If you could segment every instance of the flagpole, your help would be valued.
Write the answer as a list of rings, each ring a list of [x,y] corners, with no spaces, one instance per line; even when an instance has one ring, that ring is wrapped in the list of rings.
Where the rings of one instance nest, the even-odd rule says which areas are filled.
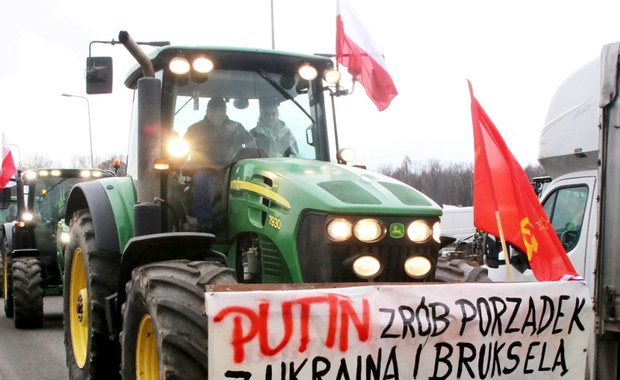
[[[271,32],[272,46],[272,50],[275,50],[275,32],[274,11],[274,7],[273,0],[271,0]]]
[[[509,252],[508,252],[504,236],[501,220],[499,211],[495,211],[496,218],[498,227],[502,249],[504,253],[504,259],[506,267],[507,274],[509,282],[513,282],[512,274],[511,269],[511,265]]]

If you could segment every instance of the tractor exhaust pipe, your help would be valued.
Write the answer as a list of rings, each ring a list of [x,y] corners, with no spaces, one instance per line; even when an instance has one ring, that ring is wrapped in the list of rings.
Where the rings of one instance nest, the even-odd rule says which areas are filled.
[[[154,160],[161,157],[161,81],[155,77],[153,65],[147,56],[129,34],[125,31],[121,31],[118,38],[141,66],[144,76],[138,80],[137,92],[138,112],[137,118],[138,130],[137,160],[136,164],[137,168],[137,199],[139,203],[148,202],[153,202],[155,198],[161,198],[161,179],[159,174],[153,167]]]
[[[125,31],[121,31],[118,36],[119,40],[126,48],[130,53],[137,61],[141,67],[143,72],[144,77],[154,77],[154,68],[151,62],[148,57],[131,36]]]

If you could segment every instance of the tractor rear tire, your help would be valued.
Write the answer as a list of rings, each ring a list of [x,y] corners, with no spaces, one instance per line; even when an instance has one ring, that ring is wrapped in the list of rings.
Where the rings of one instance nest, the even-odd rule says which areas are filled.
[[[11,259],[5,255],[3,262],[3,272],[4,276],[3,283],[4,305],[5,316],[8,318],[13,318],[14,314],[13,293],[13,286],[11,264]]]
[[[117,343],[109,339],[104,304],[105,297],[116,292],[120,261],[120,253],[102,252],[95,249],[95,235],[90,211],[85,209],[75,212],[70,223],[70,239],[65,254],[65,269],[63,303],[64,337],[66,354],[66,360],[70,379],[119,379],[120,350]]]
[[[122,349],[122,374],[124,380],[140,378],[179,379],[208,379],[208,374],[208,329],[208,318],[206,314],[204,297],[205,285],[222,283],[229,284],[237,283],[233,270],[217,262],[190,262],[185,260],[149,264],[135,269],[127,286],[127,302],[122,306],[123,326],[121,335]]]
[[[19,329],[39,328],[43,327],[43,306],[42,267],[40,262],[37,258],[29,257],[14,258],[12,264],[14,312],[14,326]]]

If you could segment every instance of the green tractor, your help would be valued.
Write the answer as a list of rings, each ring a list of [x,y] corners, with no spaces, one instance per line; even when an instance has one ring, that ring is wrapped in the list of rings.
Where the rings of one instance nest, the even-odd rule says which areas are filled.
[[[441,208],[426,196],[403,182],[348,164],[335,138],[338,133],[328,127],[331,109],[327,100],[343,94],[337,83],[325,80],[336,73],[332,60],[320,55],[297,54],[270,50],[175,46],[161,46],[147,56],[126,32],[120,32],[119,39],[141,65],[127,75],[126,86],[136,92],[126,177],[106,178],[75,185],[69,197],[65,220],[70,226],[70,239],[65,256],[64,324],[68,366],[71,379],[118,378],[207,378],[207,321],[204,296],[205,284],[240,283],[251,289],[258,283],[293,284],[308,283],[433,282],[441,243],[440,228]],[[289,126],[298,144],[297,156],[273,157],[248,144],[225,169],[221,170],[214,197],[215,220],[213,233],[200,232],[192,204],[194,196],[194,171],[177,148],[190,125],[203,118],[208,100],[222,97],[228,104],[228,116],[249,129],[256,124],[261,99],[277,99],[281,118]],[[87,93],[111,93],[111,57],[89,57],[87,61]]]
[[[3,290],[5,315],[14,320],[15,328],[40,328],[43,324],[43,297],[63,294],[62,274],[64,263],[64,249],[67,233],[62,233],[66,202],[71,189],[75,184],[97,178],[113,176],[113,172],[96,169],[61,169],[51,168],[25,171],[18,176],[14,190],[11,194],[7,192],[3,193],[4,202],[9,195],[16,200],[17,212],[17,220],[5,223],[3,231],[4,239],[2,254],[3,258]]]

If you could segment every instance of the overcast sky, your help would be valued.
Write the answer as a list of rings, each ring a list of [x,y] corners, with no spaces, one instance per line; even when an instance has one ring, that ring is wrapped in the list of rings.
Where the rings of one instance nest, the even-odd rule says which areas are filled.
[[[602,45],[620,39],[617,17],[620,12],[620,2],[609,0],[572,1],[568,0],[447,0],[443,1],[351,0],[356,12],[381,50],[399,93],[385,111],[379,112],[360,86],[350,96],[337,99],[340,146],[354,147],[358,152],[358,162],[373,168],[399,165],[406,155],[417,163],[433,159],[449,162],[473,162],[473,140],[467,79],[471,80],[476,96],[496,125],[514,154],[523,165],[536,162],[539,136],[551,96],[564,78],[577,68],[599,55]],[[138,41],[168,40],[174,44],[207,45],[271,48],[272,41],[270,11],[271,0],[185,1],[124,1],[34,0],[5,3],[0,18],[0,99],[1,103],[0,124],[13,148],[16,159],[36,153],[50,156],[67,165],[71,155],[89,155],[88,104],[90,109],[94,156],[126,152],[132,91],[123,87],[123,78],[135,63],[122,45],[92,44],[92,56],[112,56],[115,64],[115,94],[88,96],[89,104],[84,99],[61,97],[62,92],[86,97],[84,71],[90,42],[117,40],[119,31],[126,30]],[[335,53],[336,0],[273,0],[275,12],[275,49],[307,53]]]

